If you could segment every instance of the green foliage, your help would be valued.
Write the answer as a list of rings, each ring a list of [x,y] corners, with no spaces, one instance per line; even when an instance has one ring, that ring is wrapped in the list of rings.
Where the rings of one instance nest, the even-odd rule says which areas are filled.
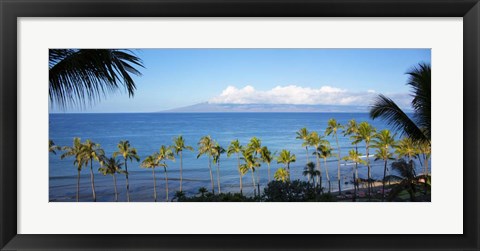
[[[239,193],[225,193],[215,194],[208,192],[201,195],[186,197],[188,196],[178,197],[177,196],[178,202],[252,202],[259,201],[253,198],[247,197]]]
[[[292,202],[325,201],[331,201],[333,198],[324,195],[320,196],[321,190],[320,188],[315,188],[305,181],[296,180],[291,182],[274,181],[270,182],[264,190],[263,201],[270,202]]]

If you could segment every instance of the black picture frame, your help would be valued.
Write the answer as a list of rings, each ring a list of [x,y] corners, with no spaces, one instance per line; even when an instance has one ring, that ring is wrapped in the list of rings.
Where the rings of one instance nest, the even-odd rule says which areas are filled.
[[[290,0],[151,0],[136,1],[132,0],[109,1],[71,0],[0,0],[1,34],[0,103],[0,247],[4,250],[18,250],[37,249],[41,250],[94,249],[133,249],[184,250],[189,249],[217,250],[242,249],[249,250],[300,250],[305,249],[324,250],[480,250],[479,238],[479,165],[478,161],[479,105],[479,31],[480,6],[477,0],[302,0],[298,1]],[[49,235],[21,235],[17,233],[17,99],[17,17],[155,17],[157,16],[212,17],[415,17],[463,17],[463,47],[464,129],[463,202],[463,235],[261,235]]]

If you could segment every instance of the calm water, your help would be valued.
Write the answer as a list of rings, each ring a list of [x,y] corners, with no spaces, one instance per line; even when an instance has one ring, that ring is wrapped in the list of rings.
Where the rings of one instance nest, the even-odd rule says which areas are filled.
[[[367,113],[204,113],[190,114],[180,113],[176,114],[162,113],[139,113],[135,114],[50,114],[49,136],[58,146],[72,145],[73,137],[79,137],[83,140],[90,139],[101,145],[108,156],[112,154],[120,140],[129,140],[132,146],[137,149],[141,160],[158,150],[161,145],[171,145],[173,137],[183,135],[187,144],[196,149],[198,140],[208,134],[226,149],[232,140],[239,139],[242,145],[247,144],[251,137],[255,136],[261,139],[263,145],[267,145],[272,152],[288,149],[297,156],[297,161],[291,164],[292,179],[307,179],[301,174],[306,163],[306,153],[301,140],[295,139],[297,131],[303,127],[324,133],[328,119],[335,118],[340,124],[346,124],[350,119],[369,122],[379,130],[390,128],[380,120],[370,120]],[[49,191],[50,201],[75,201],[77,171],[73,164],[73,159],[60,160],[60,153],[56,155],[50,153],[49,164]],[[183,151],[183,190],[189,195],[197,193],[199,187],[211,188],[207,157],[196,158],[197,152]],[[151,169],[142,169],[139,162],[128,163],[131,197],[132,201],[153,201],[153,181]],[[222,191],[239,191],[239,178],[237,170],[237,161],[235,156],[227,158],[226,153],[221,159],[220,171]],[[98,162],[94,166],[97,201],[113,201],[113,180],[111,176],[104,176],[97,172]],[[175,162],[168,162],[169,199],[173,198],[173,193],[179,189],[179,159]],[[83,168],[81,178],[80,201],[91,201],[91,193],[89,169]],[[342,189],[352,188],[352,163],[343,163],[341,169]],[[156,168],[158,201],[165,200],[165,185],[163,168]],[[327,161],[329,174],[332,181],[332,190],[337,190],[337,160],[335,156]],[[126,201],[125,186],[125,179],[123,175],[116,175],[120,201]],[[373,162],[372,175],[375,180],[383,178],[383,161]],[[353,147],[349,139],[339,135],[342,157]],[[243,178],[244,193],[253,194],[251,174],[247,173]],[[267,165],[262,163],[259,173],[262,187],[268,182]],[[367,174],[365,166],[359,166],[359,177],[366,178]],[[271,166],[271,178],[277,168],[282,166],[274,161]],[[325,168],[322,161],[323,184],[326,185]],[[359,144],[359,151],[365,156],[365,147]],[[335,139],[329,136],[332,147],[336,147]],[[423,168],[417,165],[418,173]],[[315,160],[312,155],[309,160]]]

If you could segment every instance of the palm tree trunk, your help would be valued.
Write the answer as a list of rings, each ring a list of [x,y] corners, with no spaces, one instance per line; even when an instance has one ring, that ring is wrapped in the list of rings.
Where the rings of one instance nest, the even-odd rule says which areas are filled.
[[[268,179],[269,184],[271,180],[270,175],[270,163],[267,163],[268,178]]]
[[[168,178],[167,171],[166,167],[164,167],[164,171],[166,184],[166,202],[170,201],[167,199],[169,199],[168,194],[169,196],[168,183]]]
[[[367,162],[368,173],[367,178],[368,180],[367,185],[368,183],[368,187],[369,201],[371,198],[371,191],[372,187],[371,180],[371,171],[369,159],[369,145],[367,142],[366,146],[366,150]]]
[[[237,158],[238,168],[240,183],[240,194],[244,195],[243,194],[243,188],[242,179],[243,179],[240,169],[240,162],[239,153],[237,153]]]
[[[125,157],[124,162],[125,166],[126,178],[126,182],[127,198],[127,202],[130,202],[129,187],[128,171],[127,163],[127,159]]]
[[[308,149],[307,145],[305,148],[306,150],[306,155],[307,165],[309,162]]]
[[[180,156],[180,192],[182,192],[182,187],[183,177],[182,172],[183,174],[183,166],[182,151],[179,152]]]
[[[77,183],[76,198],[76,202],[79,202],[79,195],[80,179],[80,171],[82,170],[78,169],[77,172],[78,170],[77,179]]]
[[[426,154],[423,154],[424,158],[424,164],[425,168],[424,175],[424,194],[426,195],[428,191],[427,183],[428,169],[428,160]]]
[[[258,196],[260,196],[260,183],[259,172],[257,172],[257,184],[258,192]]]
[[[113,174],[114,188],[115,198],[115,202],[118,202],[118,196],[117,189],[116,178],[115,174]]]
[[[324,158],[324,163],[326,174],[327,179],[328,183],[328,191],[330,194],[331,190],[331,183],[328,171],[327,165],[326,158]]]
[[[316,165],[318,172],[319,170],[319,175],[317,179],[317,186],[318,184],[321,189],[322,187],[322,174],[320,164],[319,156],[317,154],[316,156],[316,161],[317,167]]]
[[[340,148],[338,140],[338,135],[335,133],[336,140],[338,152],[338,174],[337,172],[338,182],[339,194],[341,194],[342,193],[341,188],[341,176],[340,169],[341,153]]]
[[[156,169],[152,168],[153,177],[154,187],[154,201],[157,202],[157,198],[156,185],[155,171],[154,170]]]
[[[386,172],[387,164],[387,160],[385,160],[384,165],[384,173],[383,177],[382,192],[382,201],[384,201],[385,195],[385,182]]]
[[[356,186],[356,188],[359,188],[358,173],[358,162],[355,162],[355,171],[354,186]],[[358,155],[358,144],[355,144],[355,150],[357,157]],[[355,195],[356,197],[356,194]]]
[[[218,160],[217,163],[217,180],[218,192],[221,193],[221,188],[220,179],[219,170],[220,160]]]
[[[212,193],[215,194],[214,187],[213,172],[212,174],[211,162],[210,155],[209,158],[209,170],[210,174],[211,182]]]
[[[91,163],[90,167],[91,181],[92,193],[93,197],[93,201],[96,202],[96,195],[94,181],[93,164],[93,158],[90,158],[90,165]]]
[[[252,181],[253,187],[254,195],[256,198],[256,194],[255,183],[254,173],[253,168],[251,174],[252,172]]]
[[[291,175],[289,167],[289,163],[287,163],[288,177],[290,183],[291,180]]]

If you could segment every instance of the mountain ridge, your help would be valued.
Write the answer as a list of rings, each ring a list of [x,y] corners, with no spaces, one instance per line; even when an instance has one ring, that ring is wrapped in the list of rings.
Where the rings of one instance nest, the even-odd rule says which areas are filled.
[[[357,112],[357,113],[361,112],[368,113],[370,108],[367,106],[334,105],[312,105],[280,104],[214,104],[207,102],[203,102],[192,105],[160,111],[157,112],[162,113],[197,113],[220,112]]]

